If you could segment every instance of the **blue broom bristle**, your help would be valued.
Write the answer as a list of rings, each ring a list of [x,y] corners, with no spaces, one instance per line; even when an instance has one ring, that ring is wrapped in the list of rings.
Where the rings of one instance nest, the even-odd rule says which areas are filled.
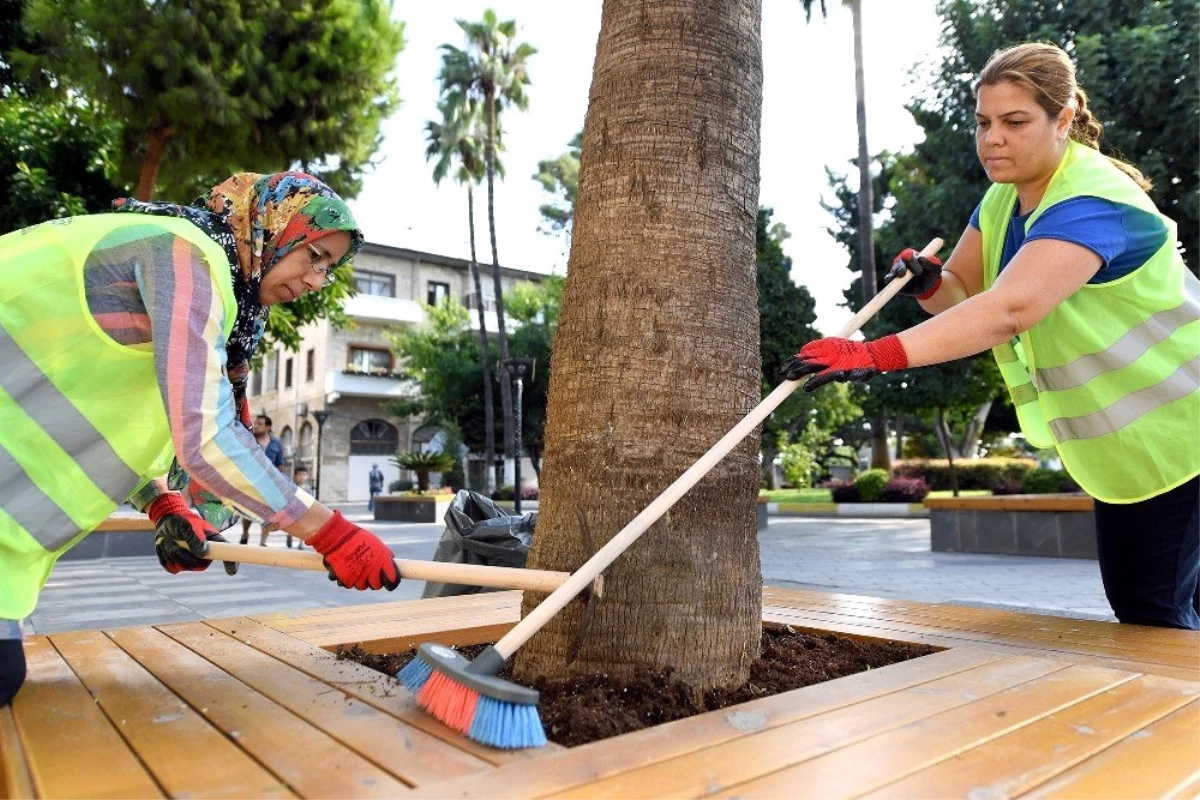
[[[420,657],[414,657],[408,664],[397,673],[396,677],[414,696],[420,691],[431,676],[433,671],[432,667]]]
[[[496,748],[511,749],[546,746],[547,742],[542,724],[535,705],[521,704],[502,701],[481,694],[475,710],[474,720],[467,735],[471,739]]]

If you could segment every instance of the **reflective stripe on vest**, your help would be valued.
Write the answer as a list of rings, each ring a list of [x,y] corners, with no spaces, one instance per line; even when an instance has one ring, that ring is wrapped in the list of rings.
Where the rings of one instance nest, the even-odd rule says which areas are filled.
[[[138,482],[138,475],[128,468],[104,437],[52,383],[4,329],[0,326],[0,362],[6,366],[0,374],[0,386],[45,433],[65,452],[71,454],[78,466],[105,496],[119,505]],[[49,550],[57,549],[79,533],[79,526],[32,481],[17,461],[0,448],[0,485],[6,498],[5,510],[41,544]]]
[[[1059,367],[1037,369],[1033,379],[1038,389],[1045,391],[1063,391],[1079,386],[1106,372],[1122,369],[1133,363],[1157,343],[1167,340],[1178,328],[1195,321],[1200,315],[1200,283],[1187,282],[1183,302],[1175,308],[1161,311],[1130,331],[1105,351],[1081,357],[1073,362]]]
[[[1059,442],[1097,437],[1115,432],[1131,424],[1145,414],[1159,407],[1186,397],[1200,387],[1200,358],[1183,365],[1162,382],[1128,394],[1109,407],[1087,415],[1076,417],[1063,417],[1051,420],[1048,424]]]

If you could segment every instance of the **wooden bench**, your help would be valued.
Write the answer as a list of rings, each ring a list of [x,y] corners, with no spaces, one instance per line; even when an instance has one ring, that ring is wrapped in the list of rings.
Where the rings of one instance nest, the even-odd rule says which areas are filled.
[[[1097,555],[1094,525],[1094,501],[1090,496],[1079,494],[1051,494],[936,498],[925,499],[924,505],[929,511],[931,526],[931,550],[936,551],[1096,559]]]
[[[0,797],[148,797],[198,795],[261,797],[754,797],[1019,797],[1198,797],[1200,785],[1200,633],[837,594],[766,588],[763,620],[846,635],[927,643],[947,649],[925,657],[592,744],[506,753],[479,746],[451,732],[420,710],[394,680],[352,662],[340,661],[327,648],[359,642],[376,652],[424,639],[462,643],[493,639],[518,620],[520,594],[507,592],[147,627],[30,637],[30,678],[11,709],[0,709]]]

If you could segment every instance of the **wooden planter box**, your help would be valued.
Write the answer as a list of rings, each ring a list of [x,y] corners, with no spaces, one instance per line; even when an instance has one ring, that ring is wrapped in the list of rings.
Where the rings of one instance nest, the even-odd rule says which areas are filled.
[[[378,521],[421,522],[437,522],[443,518],[453,499],[451,495],[426,497],[407,495],[377,495],[374,502],[374,519]]]
[[[1093,499],[1085,495],[1066,494],[1062,495],[1023,495],[926,499],[924,504],[930,510],[932,551],[1097,559],[1094,523]]]
[[[763,621],[852,636],[920,642],[947,648],[935,654],[575,748],[553,746],[520,752],[494,751],[457,735],[423,712],[394,680],[328,652],[338,645],[360,643],[382,652],[429,640],[458,644],[491,641],[517,622],[520,593],[505,592],[135,628],[33,636],[28,640],[29,679],[12,708],[0,709],[0,797],[659,797],[663,796],[890,797],[1196,797],[1200,787],[1200,633],[846,595],[766,588]]]

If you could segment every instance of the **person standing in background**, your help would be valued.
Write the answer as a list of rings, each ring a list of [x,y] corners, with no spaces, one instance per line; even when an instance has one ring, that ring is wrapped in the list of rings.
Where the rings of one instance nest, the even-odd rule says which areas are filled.
[[[384,477],[377,464],[372,464],[372,468],[369,474],[369,494],[368,511],[373,513],[374,507],[375,496],[383,491]]]
[[[253,428],[255,439],[263,451],[268,461],[277,469],[282,470],[284,463],[283,451],[281,443],[278,438],[273,435],[273,423],[270,417],[264,414],[255,416]],[[269,533],[277,527],[263,521],[261,525],[260,546],[266,546]],[[252,523],[251,519],[243,516],[242,523],[243,532],[240,541],[243,545],[248,544],[249,530]],[[287,539],[289,548],[291,536]]]

